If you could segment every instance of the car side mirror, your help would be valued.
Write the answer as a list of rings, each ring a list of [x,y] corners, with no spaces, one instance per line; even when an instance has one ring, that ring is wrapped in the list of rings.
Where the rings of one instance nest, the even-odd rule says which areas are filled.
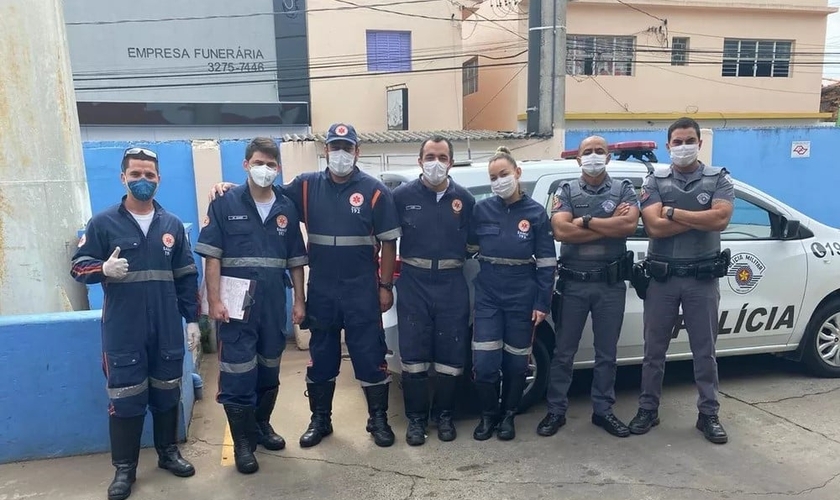
[[[796,220],[788,220],[782,217],[781,238],[784,240],[794,240],[799,238],[799,230],[801,225],[800,221]]]

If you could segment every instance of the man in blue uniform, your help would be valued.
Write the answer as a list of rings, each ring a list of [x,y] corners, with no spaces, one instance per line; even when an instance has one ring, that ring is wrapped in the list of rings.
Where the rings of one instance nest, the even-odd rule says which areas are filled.
[[[406,434],[407,444],[415,446],[424,444],[429,407],[428,369],[433,365],[437,375],[434,394],[434,407],[440,441],[452,441],[457,437],[452,417],[458,375],[462,375],[469,331],[469,292],[463,272],[469,223],[475,203],[474,196],[447,176],[453,162],[453,149],[450,140],[436,136],[425,141],[421,146],[418,162],[423,172],[418,179],[398,187],[393,193],[402,228],[400,247],[402,271],[396,285],[400,295],[397,305],[404,402],[408,426]]]
[[[725,169],[707,166],[698,160],[698,151],[702,144],[699,125],[692,118],[680,118],[668,128],[668,146],[672,162],[671,167],[658,169],[647,177],[640,193],[642,216],[650,241],[645,266],[651,279],[644,301],[644,356],[639,410],[629,425],[630,431],[642,435],[659,423],[658,409],[662,390],[666,353],[672,337],[672,333],[681,305],[693,358],[695,379],[699,394],[697,427],[711,443],[722,444],[727,442],[728,437],[718,418],[719,403],[717,398],[718,380],[715,345],[718,332],[719,278],[725,275],[729,265],[728,251],[721,252],[720,234],[727,226],[733,213],[734,187]]]
[[[182,318],[187,321],[187,336],[191,349],[199,340],[197,290],[197,271],[181,220],[153,200],[160,181],[158,158],[154,152],[144,148],[129,148],[123,155],[121,180],[128,192],[119,205],[113,206],[94,216],[88,223],[72,261],[71,274],[75,280],[85,284],[101,283],[105,294],[102,317],[103,369],[106,375],[109,400],[109,425],[112,459],[117,472],[107,491],[110,500],[127,499],[135,481],[145,414],[148,405],[153,415],[155,449],[158,454],[158,466],[180,477],[189,477],[195,473],[194,467],[182,458],[177,447],[178,411],[185,349]]]
[[[387,350],[380,314],[393,306],[393,279],[396,257],[396,241],[401,233],[391,191],[377,179],[360,171],[356,164],[359,155],[358,138],[352,125],[337,123],[331,126],[326,137],[325,153],[328,165],[325,171],[301,174],[283,189],[303,216],[308,234],[310,268],[305,328],[310,329],[310,365],[307,370],[306,383],[312,416],[308,428],[299,440],[302,447],[313,447],[333,431],[331,420],[332,401],[341,361],[341,334],[343,330],[356,377],[361,383],[368,405],[369,417],[366,428],[378,446],[392,446],[394,434],[387,420],[389,384],[391,380],[384,357]],[[230,184],[216,185],[215,191],[224,191]]]
[[[284,439],[275,433],[269,421],[278,395],[280,359],[285,344],[287,268],[294,284],[293,321],[300,324],[304,315],[303,268],[308,261],[299,225],[298,211],[294,205],[273,182],[280,170],[280,150],[271,138],[256,138],[247,146],[243,167],[248,173],[247,183],[232,189],[228,196],[212,201],[195,251],[206,258],[206,276],[208,303],[211,318],[219,321],[220,371],[218,402],[224,405],[233,439],[236,465],[241,473],[252,473],[258,471],[258,464],[253,452],[258,442],[271,451],[285,448]],[[232,311],[227,310],[221,295],[222,276],[254,281],[253,303],[246,308],[247,316],[239,320],[230,318]]]
[[[637,197],[630,181],[613,180],[606,171],[610,158],[606,139],[592,135],[581,142],[577,160],[583,172],[579,179],[562,183],[554,199],[551,220],[556,240],[562,242],[557,287],[561,294],[560,317],[555,317],[556,341],[548,391],[548,413],[537,428],[538,435],[551,436],[565,423],[568,406],[567,393],[572,381],[574,360],[587,318],[591,312],[594,334],[595,360],[591,396],[593,406],[592,423],[619,437],[627,437],[630,433],[626,425],[614,415],[617,344],[622,327],[626,298],[626,283],[633,264],[633,254],[626,251],[626,238],[636,231],[639,215]]]

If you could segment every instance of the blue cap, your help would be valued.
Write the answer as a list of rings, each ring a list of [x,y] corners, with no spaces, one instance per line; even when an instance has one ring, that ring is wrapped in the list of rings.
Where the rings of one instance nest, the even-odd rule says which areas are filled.
[[[326,137],[325,143],[329,143],[340,140],[346,141],[356,145],[358,144],[358,140],[356,132],[353,126],[351,125],[340,123],[336,123],[331,126]]]

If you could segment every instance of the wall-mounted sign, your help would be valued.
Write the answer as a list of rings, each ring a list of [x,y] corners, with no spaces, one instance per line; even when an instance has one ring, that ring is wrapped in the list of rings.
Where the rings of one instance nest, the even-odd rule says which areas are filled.
[[[791,158],[806,158],[810,157],[811,145],[810,141],[793,141],[791,148]]]
[[[387,89],[387,100],[386,117],[388,130],[408,130],[408,88]]]

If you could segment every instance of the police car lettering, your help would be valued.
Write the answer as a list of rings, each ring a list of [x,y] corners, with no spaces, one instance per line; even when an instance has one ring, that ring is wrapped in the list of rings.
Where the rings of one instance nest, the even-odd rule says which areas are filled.
[[[768,310],[764,307],[749,309],[749,303],[742,306],[736,318],[729,320],[727,310],[721,311],[718,325],[719,329],[719,335],[746,333],[754,333],[761,330],[768,331],[779,330],[783,328],[794,328],[795,306],[790,304],[780,311],[780,306],[774,306]],[[676,339],[680,332],[685,330],[684,316],[680,313],[671,337]]]
[[[230,221],[248,220],[248,215],[229,215],[228,218],[229,222]]]
[[[815,242],[811,244],[810,248],[815,257],[819,258],[823,258],[828,255],[835,256],[840,256],[840,242],[825,242],[825,244],[819,242]]]

